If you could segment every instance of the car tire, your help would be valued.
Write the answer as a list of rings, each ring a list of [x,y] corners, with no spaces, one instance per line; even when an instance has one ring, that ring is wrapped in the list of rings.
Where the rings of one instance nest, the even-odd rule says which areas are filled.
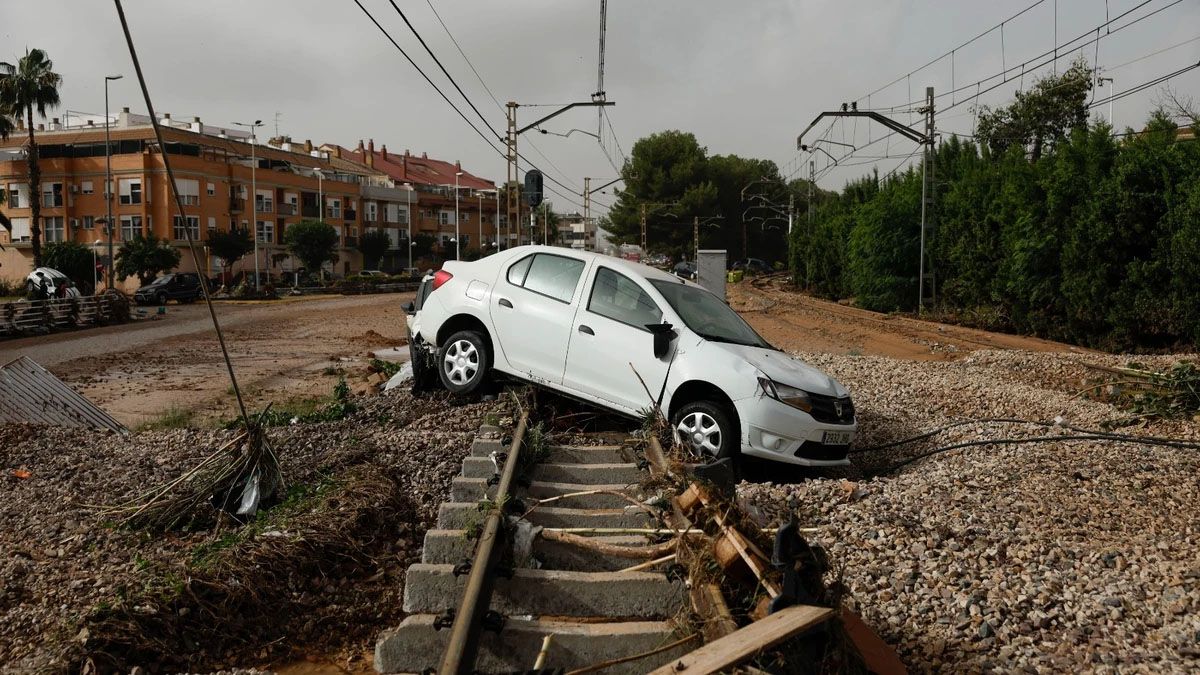
[[[740,447],[740,429],[735,428],[732,417],[724,406],[710,401],[695,401],[684,405],[676,411],[671,420],[672,433],[676,441],[692,454],[704,461],[735,457]]]
[[[167,304],[168,298],[167,294],[164,292],[159,292],[156,297],[157,302],[159,305],[163,305]]]
[[[490,357],[487,342],[480,334],[473,331],[460,331],[450,336],[438,350],[436,366],[440,380],[447,390],[456,395],[468,395],[477,392],[485,382],[490,363]]]

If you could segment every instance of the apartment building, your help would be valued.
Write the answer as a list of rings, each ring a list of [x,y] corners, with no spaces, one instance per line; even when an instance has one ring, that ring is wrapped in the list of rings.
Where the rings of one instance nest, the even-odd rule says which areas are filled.
[[[111,233],[115,248],[135,235],[151,233],[185,249],[187,228],[203,250],[201,269],[197,271],[190,255],[184,254],[178,270],[217,275],[222,265],[203,245],[211,233],[235,226],[252,229],[259,242],[258,261],[260,269],[282,275],[299,269],[301,264],[287,253],[282,241],[287,227],[304,219],[323,218],[339,232],[338,259],[329,270],[342,275],[361,268],[361,254],[355,249],[362,226],[360,206],[363,186],[388,181],[387,177],[353,161],[329,156],[309,143],[278,148],[263,144],[252,146],[246,133],[204,125],[198,117],[184,123],[164,113],[161,123],[166,148],[159,148],[149,118],[124,108],[109,131],[113,183],[106,188],[104,121],[76,115],[70,127],[55,120],[39,127],[37,136],[42,170],[41,195],[30,195],[24,144],[27,137],[20,130],[0,145],[0,186],[8,198],[0,208],[13,224],[11,234],[0,228],[0,275],[11,280],[23,279],[32,267],[30,199],[41,198],[44,242],[72,240],[96,249],[98,259],[104,260],[110,230],[106,228],[106,193],[111,195],[113,219]],[[163,162],[163,149],[169,154],[184,208],[182,214],[171,195]],[[247,255],[229,271],[254,270],[255,260]]]
[[[590,222],[581,214],[577,212],[557,214],[558,244],[565,247],[569,247],[578,250],[585,250],[592,251],[596,250],[596,227],[594,222]]]

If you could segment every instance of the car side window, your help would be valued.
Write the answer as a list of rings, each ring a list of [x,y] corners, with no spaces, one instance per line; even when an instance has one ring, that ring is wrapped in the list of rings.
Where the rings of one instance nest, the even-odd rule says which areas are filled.
[[[506,279],[509,283],[516,286],[523,286],[526,275],[534,256],[530,255],[523,258],[509,268]]]
[[[648,324],[656,324],[662,322],[662,311],[648,294],[636,283],[627,277],[605,267],[601,267],[597,270],[588,305],[589,311],[625,324],[642,329]]]
[[[522,286],[527,290],[547,296],[564,303],[570,302],[585,265],[582,260],[549,254],[535,254],[531,260]]]

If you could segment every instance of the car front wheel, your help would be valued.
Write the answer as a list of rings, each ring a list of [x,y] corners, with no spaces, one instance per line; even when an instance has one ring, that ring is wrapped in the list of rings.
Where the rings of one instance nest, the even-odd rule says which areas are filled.
[[[723,406],[707,401],[698,401],[683,405],[672,417],[672,429],[675,439],[694,456],[705,461],[735,456],[738,450],[740,433],[734,426],[732,418]]]
[[[464,395],[476,392],[485,381],[489,360],[488,347],[483,337],[474,331],[461,331],[452,335],[438,351],[438,371],[441,380],[446,389],[455,394]]]

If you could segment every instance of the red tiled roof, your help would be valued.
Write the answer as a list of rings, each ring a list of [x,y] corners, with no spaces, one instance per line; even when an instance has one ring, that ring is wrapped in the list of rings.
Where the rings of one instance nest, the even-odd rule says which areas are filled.
[[[456,172],[463,171],[463,175],[458,177],[458,183],[461,187],[479,190],[489,190],[497,188],[493,182],[465,171],[454,163],[418,155],[388,152],[377,150],[373,154],[373,168],[386,174],[398,182],[407,182],[420,185],[454,186]],[[366,164],[369,150],[349,149],[339,146],[343,158]]]

